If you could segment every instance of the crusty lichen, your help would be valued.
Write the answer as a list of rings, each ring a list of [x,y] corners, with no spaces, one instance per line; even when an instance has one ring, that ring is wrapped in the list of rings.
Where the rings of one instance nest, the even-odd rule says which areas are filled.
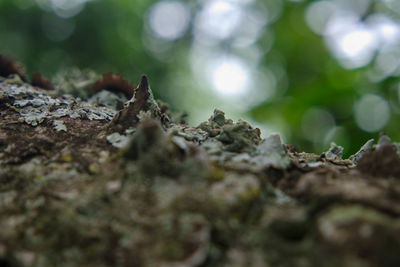
[[[396,250],[400,244],[400,231],[398,219],[400,215],[400,182],[398,168],[399,157],[396,144],[384,136],[375,146],[370,141],[364,149],[349,160],[342,158],[342,148],[333,143],[326,153],[319,155],[296,151],[283,144],[278,134],[262,139],[259,130],[244,121],[235,122],[226,118],[222,111],[216,110],[209,120],[194,128],[180,122],[154,100],[146,77],[130,99],[118,112],[119,92],[99,92],[89,100],[66,95],[56,97],[54,92],[47,92],[29,85],[15,75],[0,79],[0,212],[0,263],[9,266],[349,266],[356,262],[359,266],[400,266],[400,257]]]
[[[3,83],[0,89],[0,98],[7,99],[7,103],[8,107],[18,112],[20,116],[18,121],[26,123],[33,126],[36,126],[46,120],[54,121],[56,119],[63,117],[69,117],[74,119],[79,118],[93,120],[104,120],[111,121],[116,112],[115,110],[105,107],[91,105],[85,102],[81,102],[70,95],[65,95],[59,98],[55,98],[48,95],[45,92],[36,90],[27,84],[22,83],[17,85],[7,83]]]

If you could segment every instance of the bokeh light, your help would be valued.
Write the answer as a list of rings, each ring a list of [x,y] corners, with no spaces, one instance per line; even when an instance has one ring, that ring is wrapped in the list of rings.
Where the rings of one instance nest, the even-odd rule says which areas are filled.
[[[149,23],[151,28],[157,37],[171,41],[182,37],[185,33],[189,25],[190,19],[190,12],[188,8],[181,2],[177,1],[162,1],[158,2],[151,8],[149,16]]]
[[[400,37],[398,33],[400,30],[399,23],[390,18],[386,15],[377,13],[364,17],[371,4],[370,0],[347,1],[331,0],[325,0],[323,1],[313,2],[308,8],[305,14],[305,18],[310,28],[316,33],[325,37],[325,42],[333,54],[345,68],[350,69],[363,67],[371,62],[378,51],[379,54],[379,49],[385,48],[398,42]]]
[[[83,9],[87,1],[88,2],[92,0],[36,0],[40,7],[46,10],[50,9],[58,16],[64,18],[68,18],[73,17],[80,13]]]
[[[334,118],[331,113],[324,109],[314,107],[306,111],[303,115],[301,124],[303,133],[305,138],[315,143],[324,143],[324,139],[327,134],[335,127],[335,123]]]
[[[391,115],[390,108],[388,103],[385,99],[380,96],[373,94],[365,94],[354,106],[354,112],[355,120],[358,126],[365,131],[370,132],[376,132],[382,129],[389,121]]]
[[[235,28],[235,34],[232,39],[232,45],[239,48],[244,48],[254,44],[260,37],[262,33],[265,28],[264,28],[267,23],[267,19],[266,14],[256,9],[251,9],[243,14],[243,18],[240,24]]]
[[[207,1],[203,7],[197,15],[195,19],[194,26],[194,33],[196,41],[206,44],[211,43],[215,40],[219,40],[226,39],[232,36],[235,30],[240,24],[243,18],[243,12],[239,4],[232,1],[215,0]]]
[[[71,36],[75,29],[75,23],[73,20],[69,19],[65,19],[55,16],[51,14],[45,14],[42,18],[42,28],[47,38],[52,41],[59,42],[66,40],[67,38]]]
[[[220,60],[213,66],[212,77],[212,82],[214,86],[219,93],[231,95],[236,95],[245,93],[248,88],[249,84],[249,73],[248,69],[245,64],[238,59],[232,57],[226,59]]]
[[[376,36],[379,40],[382,47],[384,47],[399,44],[400,42],[400,23],[394,20],[386,15],[381,13],[377,13],[369,16],[367,20],[367,24],[375,31]]]
[[[326,27],[331,17],[335,14],[336,10],[336,6],[330,1],[317,1],[310,4],[307,9],[305,15],[306,20],[308,25],[314,32],[318,34],[323,35],[325,32]]]
[[[337,57],[339,61],[344,67],[349,69],[358,68],[366,65],[371,62],[375,53],[378,44],[373,32],[367,27],[358,21],[356,17],[345,15],[341,16],[337,16],[328,23],[327,29],[326,42],[328,46],[332,51],[333,54]]]

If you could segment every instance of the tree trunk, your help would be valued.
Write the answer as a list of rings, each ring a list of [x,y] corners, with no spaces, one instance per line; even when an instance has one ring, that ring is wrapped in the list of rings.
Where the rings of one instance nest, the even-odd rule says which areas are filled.
[[[84,100],[68,95],[59,96],[60,90],[45,90],[22,81],[17,74],[0,80],[0,265],[5,266],[400,266],[400,160],[396,143],[392,143],[388,136],[382,135],[375,146],[371,140],[355,155],[348,159],[342,159],[342,148],[333,143],[328,151],[320,155],[298,152],[294,146],[282,144],[278,134],[261,139],[260,131],[244,121],[235,122],[225,118],[223,111],[215,110],[209,120],[196,127],[188,126],[165,106],[154,100],[146,76],[132,93],[133,97],[122,107],[120,102],[126,100],[119,92],[130,95],[120,77],[102,85],[104,90],[87,91],[86,95],[92,96]],[[117,99],[111,105],[108,99]]]

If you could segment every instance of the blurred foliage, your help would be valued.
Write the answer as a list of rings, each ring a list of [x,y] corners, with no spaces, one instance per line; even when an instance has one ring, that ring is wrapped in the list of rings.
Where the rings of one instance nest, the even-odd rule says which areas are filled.
[[[187,111],[191,116],[190,123],[197,123],[207,118],[214,108],[222,108],[233,118],[244,117],[251,120],[263,129],[264,134],[274,130],[281,132],[285,142],[295,144],[302,150],[321,152],[333,141],[345,147],[345,155],[352,153],[369,138],[376,138],[379,131],[384,131],[396,140],[400,140],[400,133],[397,129],[400,117],[398,68],[375,79],[376,63],[384,50],[374,49],[370,60],[351,68],[337,56],[330,45],[336,41],[324,35],[314,33],[306,22],[306,14],[317,1],[262,0],[256,1],[224,1],[232,5],[238,5],[253,12],[265,17],[265,25],[254,43],[240,47],[234,46],[236,32],[205,45],[198,41],[196,33],[199,15],[212,1],[171,1],[183,4],[191,16],[187,28],[179,37],[168,40],[155,34],[150,21],[151,12],[159,1],[145,0],[94,0],[90,1],[80,0],[1,0],[0,5],[0,53],[11,57],[26,65],[29,74],[38,71],[51,77],[65,69],[75,67],[92,69],[99,73],[113,71],[136,83],[141,74],[146,73],[150,78],[155,96],[169,103],[173,109]],[[236,55],[252,66],[252,73],[272,72],[273,82],[268,94],[262,79],[253,78],[257,101],[241,106],[240,102],[246,99],[246,95],[232,98],[217,94],[206,76],[196,74],[208,71],[203,69],[204,65],[194,64],[203,54],[196,54],[200,47],[212,57],[216,55]],[[364,95],[371,93],[382,96],[390,107],[390,121],[378,129],[373,129],[368,132],[362,130],[356,122],[354,114],[355,105]],[[398,23],[400,10],[395,1],[365,0],[350,1],[331,0],[325,1],[358,14],[360,23],[367,22],[372,14],[381,14]],[[391,53],[400,53],[400,42],[395,42],[390,48]],[[176,14],[170,14],[164,21],[174,20]],[[356,45],[365,42],[361,38]],[[360,51],[352,49],[352,54]]]

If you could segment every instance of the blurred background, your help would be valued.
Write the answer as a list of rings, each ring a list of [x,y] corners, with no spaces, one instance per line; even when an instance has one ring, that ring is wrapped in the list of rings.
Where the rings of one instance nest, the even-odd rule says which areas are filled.
[[[319,153],[327,149],[331,140],[343,146],[347,155],[355,152],[368,138],[376,138],[382,130],[399,142],[400,132],[397,127],[400,121],[400,0],[331,0],[313,1],[291,0],[161,0],[0,0],[0,52],[26,65],[28,73],[39,71],[50,78],[67,69],[75,67],[92,69],[101,74],[109,71],[121,74],[136,84],[142,73],[148,74],[155,97],[169,103],[174,111],[187,111],[189,124],[196,125],[209,117],[215,107],[224,110],[229,118],[247,120],[261,128],[264,137],[273,132],[279,132],[286,143],[293,143],[301,150]]]

